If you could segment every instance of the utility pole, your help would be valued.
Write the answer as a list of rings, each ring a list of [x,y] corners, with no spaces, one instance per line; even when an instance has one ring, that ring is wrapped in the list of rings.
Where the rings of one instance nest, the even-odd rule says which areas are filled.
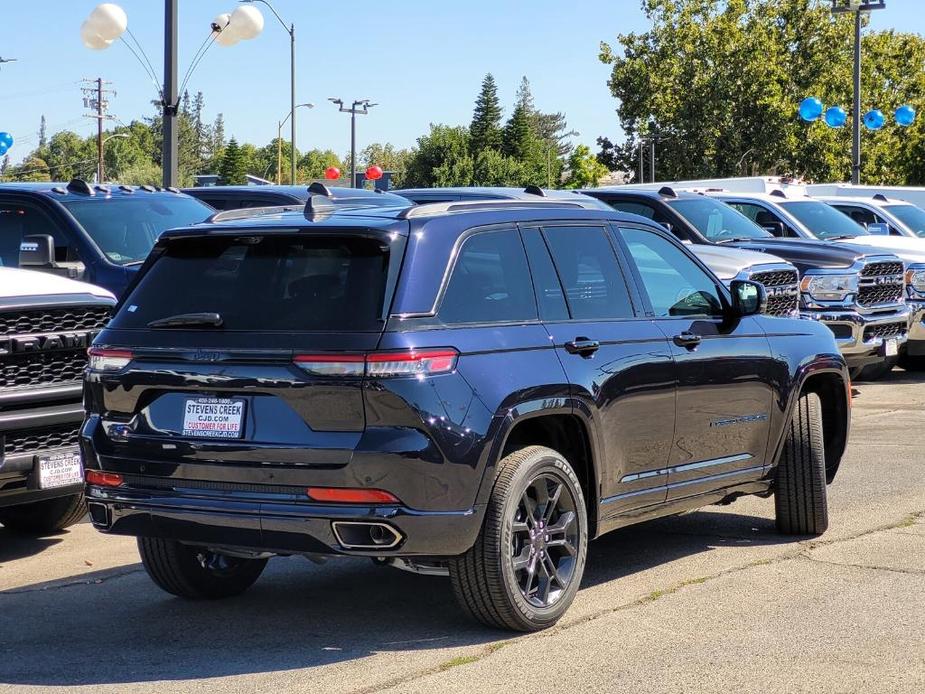
[[[103,145],[104,120],[114,120],[114,116],[107,114],[109,103],[106,96],[110,94],[115,95],[114,91],[105,89],[104,85],[111,83],[100,78],[95,79],[85,79],[81,82],[85,85],[81,89],[84,94],[84,107],[91,110],[93,114],[86,117],[97,119],[97,182],[102,184],[105,180]]]
[[[639,169],[638,174],[638,183],[645,183],[644,174],[644,147],[645,141],[642,139],[640,139],[639,144],[638,165]]]
[[[165,0],[165,12],[164,75],[162,101],[162,123],[163,133],[162,162],[163,182],[164,186],[178,186],[178,129],[177,125],[178,103],[178,69],[177,64],[178,36],[178,0]]]
[[[656,183],[656,140],[654,136],[650,141],[650,179],[651,183]]]

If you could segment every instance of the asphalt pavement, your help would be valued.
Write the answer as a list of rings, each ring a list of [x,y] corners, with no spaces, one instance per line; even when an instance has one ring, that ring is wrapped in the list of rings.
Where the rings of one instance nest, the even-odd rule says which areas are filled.
[[[616,531],[591,544],[585,581],[572,608],[556,628],[535,635],[515,636],[474,625],[456,608],[448,580],[375,567],[367,560],[334,560],[319,566],[301,558],[275,559],[249,593],[229,601],[190,603],[162,593],[145,576],[132,539],[102,536],[84,522],[57,536],[26,539],[0,529],[0,692],[378,692],[713,692],[924,692],[925,676],[925,377],[896,371],[882,382],[856,385],[851,442],[838,476],[829,490],[831,529],[819,539],[799,541],[774,534],[773,500],[751,499]]]

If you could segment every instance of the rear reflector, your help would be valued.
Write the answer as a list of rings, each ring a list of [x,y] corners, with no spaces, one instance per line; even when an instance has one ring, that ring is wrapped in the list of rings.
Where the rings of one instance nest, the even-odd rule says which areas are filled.
[[[394,495],[386,491],[376,489],[309,487],[306,491],[307,496],[314,501],[337,503],[364,504],[396,504],[401,502]]]
[[[95,470],[86,470],[85,477],[87,484],[96,486],[113,487],[117,487],[122,485],[124,480],[122,474],[106,472]]]
[[[295,364],[304,370],[315,375],[359,377],[366,375],[377,378],[409,376],[426,376],[452,372],[456,367],[459,352],[452,347],[392,352],[374,352],[367,355],[351,354],[324,354],[296,355],[293,360]]]
[[[107,349],[95,347],[88,348],[89,368],[94,371],[103,372],[111,372],[118,371],[126,367],[133,358],[133,353],[128,350]]]

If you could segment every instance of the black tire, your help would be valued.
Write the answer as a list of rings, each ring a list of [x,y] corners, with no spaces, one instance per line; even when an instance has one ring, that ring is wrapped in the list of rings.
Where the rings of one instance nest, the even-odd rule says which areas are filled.
[[[925,371],[925,356],[910,356],[904,353],[900,355],[898,363],[900,367],[909,372],[920,372]]]
[[[777,469],[775,496],[776,526],[779,532],[789,535],[821,535],[828,528],[828,517],[825,460],[821,404],[817,394],[810,393],[800,397],[790,423]]]
[[[854,380],[865,381],[874,381],[879,380],[889,374],[896,365],[898,361],[898,357],[890,357],[879,363],[869,365],[862,368]]]
[[[26,534],[44,534],[58,532],[80,521],[86,513],[86,506],[83,494],[79,493],[57,498],[34,502],[0,509],[0,524],[11,530]]]
[[[156,538],[138,537],[138,546],[144,567],[151,579],[162,589],[177,596],[192,599],[219,599],[237,595],[245,591],[259,578],[267,563],[267,559],[253,559],[233,557],[212,552],[206,549],[182,544],[176,541]]]
[[[588,538],[587,515],[580,483],[569,463],[556,451],[538,446],[532,446],[512,453],[499,462],[482,529],[473,547],[466,554],[449,560],[449,571],[454,592],[461,606],[475,619],[491,627],[520,631],[536,631],[552,626],[566,611],[575,597],[584,571]]]

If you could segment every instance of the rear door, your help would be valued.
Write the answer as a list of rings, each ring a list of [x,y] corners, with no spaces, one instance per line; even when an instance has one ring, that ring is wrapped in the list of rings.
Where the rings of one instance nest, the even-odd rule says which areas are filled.
[[[760,477],[766,459],[775,370],[767,336],[754,316],[729,323],[724,316],[724,294],[716,280],[676,242],[656,230],[626,227],[618,231],[645,293],[646,309],[670,343],[678,380],[676,425],[673,445],[668,461],[668,500],[681,498]]]
[[[599,224],[562,223],[524,229],[534,273],[550,260],[544,254],[546,247],[553,260],[556,276],[536,289],[545,308],[545,324],[571,385],[572,395],[601,437],[599,461],[601,507],[600,518],[605,521],[630,510],[664,502],[667,491],[667,465],[674,431],[675,409],[675,379],[671,353],[664,334],[640,312],[639,300],[626,277],[606,228]],[[564,291],[564,305],[556,309],[556,284]]]

